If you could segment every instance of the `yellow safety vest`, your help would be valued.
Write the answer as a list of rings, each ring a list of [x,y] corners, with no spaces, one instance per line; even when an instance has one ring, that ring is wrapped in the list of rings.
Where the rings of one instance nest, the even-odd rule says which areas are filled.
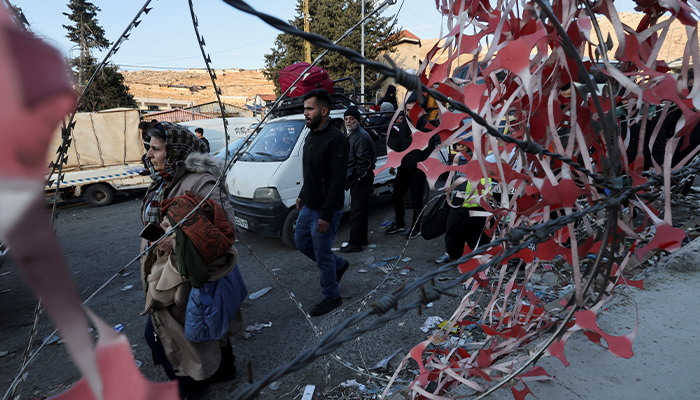
[[[473,189],[471,181],[467,181],[467,186],[465,192],[465,196],[466,198],[462,206],[462,207],[466,208],[470,208],[481,207],[479,203],[479,197],[488,193],[491,189],[492,182],[490,178],[483,178],[479,181],[484,187],[481,191],[481,193],[476,193],[476,195],[472,196],[477,190],[478,187]]]

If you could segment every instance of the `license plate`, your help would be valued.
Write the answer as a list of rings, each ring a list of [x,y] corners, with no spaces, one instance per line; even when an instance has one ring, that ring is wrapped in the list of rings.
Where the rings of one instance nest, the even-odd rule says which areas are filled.
[[[249,229],[249,225],[247,220],[237,217],[235,217],[235,224],[245,229]]]

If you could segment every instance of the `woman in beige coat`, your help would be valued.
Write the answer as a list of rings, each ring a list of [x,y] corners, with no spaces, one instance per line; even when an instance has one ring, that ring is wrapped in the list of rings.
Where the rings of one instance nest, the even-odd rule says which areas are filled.
[[[178,379],[181,397],[185,399],[196,399],[202,396],[210,383],[231,379],[235,376],[234,358],[228,337],[240,330],[242,323],[240,303],[247,293],[236,264],[237,254],[234,245],[233,230],[228,222],[234,220],[233,211],[222,189],[216,187],[209,201],[198,212],[199,219],[193,216],[147,255],[142,262],[142,281],[146,295],[146,308],[142,314],[149,314],[145,335],[156,362],[162,364],[169,379]],[[211,191],[223,168],[223,162],[204,153],[205,145],[188,131],[175,125],[160,126],[149,129],[150,143],[147,158],[153,182],[144,199],[141,216],[144,224],[158,224],[166,231],[188,213],[177,215],[178,206],[196,204]],[[228,301],[236,308],[230,311],[231,321],[223,321],[225,334],[214,340],[195,342],[186,339],[186,321],[189,316],[188,302],[193,287],[198,288],[225,277],[235,283],[238,297],[237,301]],[[190,234],[196,223],[202,223],[207,234]],[[211,231],[215,231],[219,240],[211,240]],[[144,240],[143,247],[150,244]]]

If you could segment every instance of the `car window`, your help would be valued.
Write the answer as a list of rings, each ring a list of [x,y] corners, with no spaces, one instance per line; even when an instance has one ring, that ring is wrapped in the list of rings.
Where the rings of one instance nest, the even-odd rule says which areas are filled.
[[[241,160],[248,161],[259,162],[282,161],[287,159],[290,155],[305,126],[305,121],[301,120],[292,120],[288,121],[283,121],[271,122],[263,126],[261,130],[257,135],[257,138],[250,148],[242,155]]]

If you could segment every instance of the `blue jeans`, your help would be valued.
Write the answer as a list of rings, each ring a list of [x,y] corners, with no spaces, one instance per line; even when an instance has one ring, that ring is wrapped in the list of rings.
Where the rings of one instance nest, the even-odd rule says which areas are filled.
[[[320,282],[324,297],[328,299],[335,299],[340,297],[339,288],[336,278],[336,272],[343,267],[345,260],[335,255],[331,249],[337,234],[337,230],[342,214],[342,209],[335,212],[329,224],[328,230],[324,233],[318,233],[316,229],[318,224],[319,216],[320,212],[304,206],[300,212],[297,223],[295,233],[295,242],[298,250],[316,263],[320,271]]]

